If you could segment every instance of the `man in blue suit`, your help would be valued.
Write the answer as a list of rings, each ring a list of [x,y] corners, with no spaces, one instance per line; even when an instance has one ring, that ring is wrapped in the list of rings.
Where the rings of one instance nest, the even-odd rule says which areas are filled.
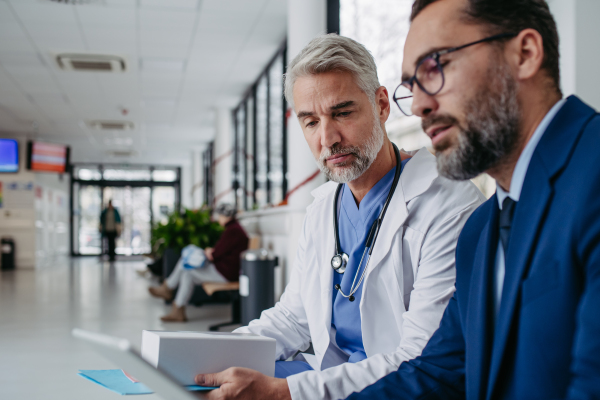
[[[497,181],[497,193],[474,212],[461,233],[456,251],[457,289],[446,310],[439,327],[419,357],[402,364],[399,369],[349,399],[600,399],[600,166],[597,155],[600,149],[600,115],[576,97],[562,98],[559,85],[558,40],[555,23],[544,0],[417,0],[413,6],[412,21],[405,48],[403,83],[393,97],[403,112],[419,115],[438,155],[438,168],[443,175],[456,179],[469,179],[485,171]]]

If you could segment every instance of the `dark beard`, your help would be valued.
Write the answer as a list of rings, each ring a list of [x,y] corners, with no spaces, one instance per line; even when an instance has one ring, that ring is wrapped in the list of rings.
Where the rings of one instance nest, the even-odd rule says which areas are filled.
[[[488,75],[489,84],[467,103],[465,108],[466,122],[466,128],[461,128],[454,117],[446,116],[441,116],[434,119],[453,124],[459,128],[456,143],[441,143],[436,149],[438,172],[444,177],[455,180],[465,180],[473,178],[484,172],[494,168],[506,161],[518,145],[519,138],[518,129],[521,116],[517,96],[517,84],[508,68],[500,59],[497,66],[490,68]],[[424,121],[423,126],[430,126],[438,121]]]

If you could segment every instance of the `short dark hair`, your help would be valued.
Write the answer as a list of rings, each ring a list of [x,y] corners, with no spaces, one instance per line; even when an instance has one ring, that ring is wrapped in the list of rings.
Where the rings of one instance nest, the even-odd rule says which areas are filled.
[[[503,33],[517,33],[529,28],[533,29],[539,32],[543,39],[544,59],[541,67],[547,71],[555,86],[556,90],[560,93],[559,40],[556,24],[554,19],[545,0],[466,0],[467,6],[464,11],[467,20],[473,22],[490,26],[490,34]],[[425,8],[438,0],[415,0],[412,7],[411,22]]]

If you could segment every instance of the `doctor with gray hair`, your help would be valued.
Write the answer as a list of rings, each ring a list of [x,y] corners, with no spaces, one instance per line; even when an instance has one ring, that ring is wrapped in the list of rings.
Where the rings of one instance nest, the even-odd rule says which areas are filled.
[[[289,282],[279,302],[238,332],[252,333],[276,339],[275,377],[268,377],[250,369],[232,368],[216,374],[197,375],[196,380],[200,385],[221,387],[206,394],[209,399],[339,399],[365,387],[398,368],[401,362],[417,357],[438,326],[444,310],[454,292],[456,242],[464,223],[485,198],[471,182],[453,182],[437,174],[435,157],[426,149],[401,152],[387,137],[384,125],[390,114],[390,102],[387,89],[379,84],[374,59],[365,47],[351,39],[332,34],[314,38],[289,65],[285,81],[285,95],[293,109],[318,166],[330,181],[313,191],[314,201],[307,209]],[[309,348],[311,344],[315,354],[296,354]]]

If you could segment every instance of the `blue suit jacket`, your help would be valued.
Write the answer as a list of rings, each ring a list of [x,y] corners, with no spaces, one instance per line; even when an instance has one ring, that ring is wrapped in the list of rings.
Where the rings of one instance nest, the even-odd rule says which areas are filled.
[[[457,289],[444,314],[440,326],[418,358],[402,364],[398,370],[358,393],[353,394],[350,399],[585,399],[600,399],[600,115],[575,97],[570,97],[552,121],[534,152],[515,213],[506,262],[506,276],[496,328],[493,327],[492,282],[498,239],[498,202],[495,195],[473,213],[461,233],[456,250]]]

